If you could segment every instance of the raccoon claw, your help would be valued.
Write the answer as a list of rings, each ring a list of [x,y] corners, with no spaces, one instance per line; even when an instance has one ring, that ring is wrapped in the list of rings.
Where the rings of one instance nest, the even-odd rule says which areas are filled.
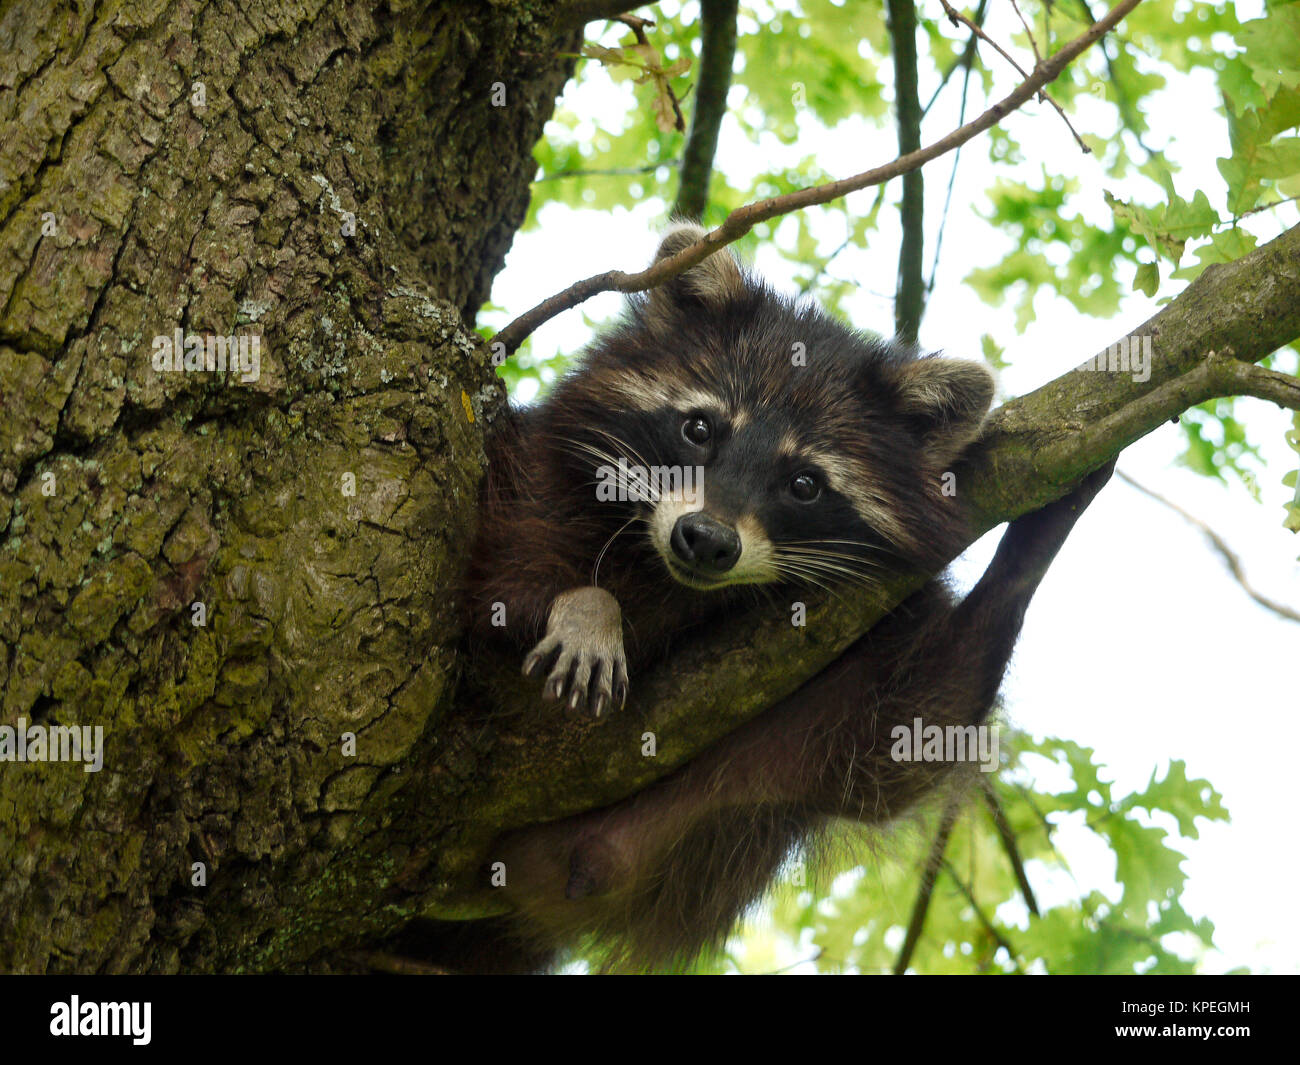
[[[546,635],[524,659],[523,674],[531,678],[547,674],[542,697],[549,703],[565,702],[571,711],[589,709],[595,717],[601,717],[617,701],[620,706],[625,702],[627,690],[626,662],[621,635],[621,614],[616,600],[606,591],[593,587],[569,590],[557,597],[552,605]]]
[[[523,664],[522,672],[525,677],[532,679],[548,672],[547,666],[553,662],[560,648],[557,640],[548,637],[539,643],[526,657]]]

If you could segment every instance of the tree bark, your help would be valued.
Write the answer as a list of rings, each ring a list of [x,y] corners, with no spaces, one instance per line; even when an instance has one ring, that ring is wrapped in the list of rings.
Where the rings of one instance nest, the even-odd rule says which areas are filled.
[[[5,6],[0,41],[0,723],[103,725],[105,766],[0,762],[0,971],[248,970],[303,966],[401,926],[416,909],[394,886],[443,823],[408,768],[438,745],[437,727],[455,692],[458,624],[453,593],[473,528],[483,429],[505,398],[472,323],[527,208],[533,146],[568,75],[578,37],[556,38],[535,3],[150,3],[54,10],[34,0]],[[157,372],[151,361],[153,337],[184,334],[260,334],[261,376]],[[342,734],[356,734],[356,756],[343,755]],[[194,862],[205,864],[206,887],[192,885]]]
[[[56,11],[28,0],[0,14],[0,619],[0,724],[104,726],[105,765],[0,762],[0,970],[25,972],[341,970],[417,916],[477,916],[497,909],[475,875],[498,831],[614,801],[666,773],[812,675],[907,592],[904,582],[834,603],[811,601],[805,629],[765,615],[743,616],[657,674],[635,679],[628,711],[605,723],[583,723],[542,709],[512,660],[478,663],[463,677],[455,592],[473,528],[484,432],[505,399],[472,321],[526,211],[534,144],[568,75],[578,35],[555,36],[557,5],[514,0],[491,3],[129,3],[106,12]],[[957,481],[983,529],[1061,495],[1072,480],[1188,405],[1246,384],[1214,350],[1253,360],[1300,334],[1300,238],[1295,231],[1237,264],[1212,271],[1152,322],[1157,366],[1147,386],[1116,375],[1075,373],[1005,407]],[[151,360],[154,337],[183,333],[261,336],[260,376],[157,372]],[[641,757],[643,732],[657,733],[658,757]]]

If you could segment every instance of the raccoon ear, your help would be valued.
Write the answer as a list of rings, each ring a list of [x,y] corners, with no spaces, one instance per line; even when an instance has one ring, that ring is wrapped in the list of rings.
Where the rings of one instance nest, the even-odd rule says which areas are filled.
[[[720,307],[745,291],[744,279],[737,261],[727,248],[723,248],[690,269],[648,292],[648,303],[653,318],[662,321],[669,319],[675,311],[699,306]],[[665,233],[654,258],[654,263],[675,254],[702,238],[707,231],[695,223],[683,222],[672,225]]]
[[[917,426],[925,447],[934,461],[943,464],[954,458],[978,436],[992,401],[995,385],[993,376],[986,367],[973,361],[938,357],[926,357],[901,365],[897,375],[900,409]]]

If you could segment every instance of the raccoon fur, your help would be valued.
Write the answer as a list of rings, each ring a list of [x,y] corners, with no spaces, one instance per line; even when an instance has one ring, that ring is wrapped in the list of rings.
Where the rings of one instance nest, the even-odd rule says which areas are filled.
[[[900,572],[937,573],[968,540],[958,498],[941,490],[943,475],[979,433],[995,391],[989,372],[977,363],[933,356],[853,332],[811,305],[779,296],[723,250],[660,288],[630,298],[623,320],[597,339],[541,405],[513,411],[489,440],[489,471],[468,581],[470,639],[509,643],[547,702],[599,716],[618,711],[637,676],[728,612],[755,608],[754,585],[793,602],[812,588],[875,581]],[[687,964],[706,949],[718,948],[790,855],[836,817],[883,825],[906,813],[957,769],[951,763],[891,760],[891,731],[897,725],[979,725],[990,712],[1031,595],[1076,518],[1109,473],[1102,470],[1066,499],[1011,523],[987,572],[961,603],[934,578],[803,687],[670,775],[612,807],[509,833],[497,841],[490,860],[503,863],[513,916],[456,929],[454,938],[475,948],[444,962],[475,971],[544,970],[568,947],[597,942],[611,970],[652,971]],[[704,233],[684,223],[668,230],[657,257],[672,255]]]

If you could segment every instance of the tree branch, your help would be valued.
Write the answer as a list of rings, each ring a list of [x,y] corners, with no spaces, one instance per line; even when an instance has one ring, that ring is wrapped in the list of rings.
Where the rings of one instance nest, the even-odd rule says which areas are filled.
[[[1271,599],[1260,592],[1249,582],[1239,557],[1214,529],[1175,503],[1121,471],[1116,471],[1119,477],[1138,491],[1168,508],[1200,531],[1224,560],[1232,575],[1249,597],[1257,603],[1280,617],[1300,623],[1300,612],[1286,605]]]
[[[984,31],[981,26],[956,10],[945,0],[940,0],[947,16],[954,24],[963,24],[969,28],[975,36],[991,45],[1023,78],[1028,75],[1016,60]],[[1049,103],[1058,113],[1082,151],[1086,154],[1090,154],[1091,150],[1082,139],[1071,123],[1063,109],[1046,91],[1038,92],[1038,100]],[[1016,11],[1027,31],[1036,60],[1035,69],[1042,65],[1042,59],[1038,52],[1037,44],[1027,23],[1017,7]]]
[[[923,115],[929,112],[955,72],[963,69],[965,78],[968,82],[977,54],[978,39],[974,34],[968,38],[966,47],[962,55],[945,69],[936,88],[923,110]],[[977,26],[983,27],[985,19],[988,0],[980,0],[973,20]],[[966,92],[963,87],[963,99]]]
[[[1032,915],[1038,916],[1039,912],[1035,895],[1030,884],[1019,850],[1015,834],[1006,816],[991,779],[985,775],[981,775],[980,785],[986,804],[989,808],[998,835],[1012,868],[1027,908]]]
[[[679,159],[667,159],[662,161],[642,166],[565,170],[539,176],[534,179],[535,184],[569,178],[579,178],[605,176],[633,176],[655,172],[662,167],[673,168],[682,165]]]
[[[998,930],[991,919],[983,910],[975,898],[971,887],[962,880],[948,862],[944,861],[941,866],[949,875],[971,907],[982,926],[999,947],[1005,950],[1018,971],[1022,969],[1019,959],[1019,953],[1012,945]]]
[[[640,7],[647,6],[644,2],[634,3],[623,0],[571,0],[571,2],[561,5],[554,15],[551,24],[558,33],[580,29],[590,22],[604,19],[608,20],[616,18]]]
[[[464,775],[457,767],[467,751],[482,749],[482,707],[497,707],[491,780],[465,793],[458,818],[463,838],[438,852],[447,912],[491,912],[496,900],[471,892],[476,864],[497,831],[592,809],[626,797],[679,766],[816,675],[926,579],[922,574],[898,576],[879,586],[808,597],[805,627],[793,627],[782,612],[752,612],[728,619],[656,671],[637,678],[624,713],[598,723],[539,713],[536,690],[518,675],[518,662],[508,655],[478,661],[477,674],[456,701],[464,707],[464,731],[445,736],[447,772]],[[1136,383],[1131,374],[1076,370],[1006,404],[992,415],[981,440],[953,472],[970,520],[971,542],[992,527],[1058,499],[1073,483],[1188,407],[1241,387],[1286,394],[1280,381],[1242,370],[1242,360],[1258,360],[1300,336],[1300,230],[1300,225],[1235,262],[1208,268],[1179,296],[1130,335],[1152,337],[1150,380]],[[655,758],[642,756],[643,734],[649,730],[658,738]],[[1209,353],[1231,349],[1236,359]]]
[[[690,127],[683,156],[678,196],[672,211],[674,217],[700,219],[707,205],[710,180],[721,121],[726,112],[727,95],[731,80],[736,45],[738,0],[702,0],[701,57]]]
[[[1116,62],[1119,47],[1114,58],[1105,41],[1101,44],[1101,51],[1106,63],[1109,82],[1114,94],[1122,125],[1130,131],[1139,147],[1150,157],[1157,153],[1145,142],[1141,131],[1145,126],[1121,80]],[[1088,0],[1079,0],[1080,7],[1090,22],[1094,17]]]
[[[900,210],[901,238],[895,304],[895,333],[906,342],[916,342],[924,309],[926,291],[923,274],[924,222],[924,196],[922,171],[918,167],[903,174]],[[887,0],[888,22],[894,57],[896,122],[900,158],[920,149],[922,112],[919,99],[916,39],[916,13],[914,0]]]
[[[949,178],[945,192],[944,203],[937,229],[929,279],[926,288],[927,299],[936,283],[941,251],[962,151],[960,147],[954,153]],[[958,120],[962,124],[966,118],[970,81],[977,53],[977,37],[973,35],[968,40],[967,48],[960,62],[963,74]],[[974,17],[976,26],[982,26],[985,18],[988,0],[981,0]],[[925,109],[926,113],[938,97],[938,89]]]
[[[807,206],[822,204],[901,175],[949,152],[992,126],[1025,103],[1059,75],[1070,62],[1121,21],[1142,0],[1123,0],[1091,27],[1038,66],[1020,86],[973,121],[953,131],[933,144],[855,176],[749,204],[730,213],[723,224],[677,254],[657,261],[647,269],[633,273],[614,270],[589,277],[547,299],[514,320],[494,337],[493,344],[501,344],[508,355],[538,326],[602,291],[636,292],[651,288],[681,273],[749,232],[756,224]]]
[[[954,827],[962,809],[959,797],[951,794],[945,804],[941,819],[927,855],[917,896],[912,909],[904,941],[893,969],[894,976],[905,974],[921,936],[930,902],[940,869],[945,867],[944,855]]]

